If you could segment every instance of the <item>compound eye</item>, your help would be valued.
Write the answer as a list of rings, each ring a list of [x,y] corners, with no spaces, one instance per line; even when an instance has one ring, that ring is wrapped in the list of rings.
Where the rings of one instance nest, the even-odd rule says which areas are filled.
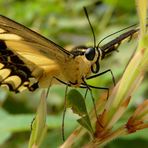
[[[94,59],[95,55],[95,48],[88,48],[85,53],[85,56],[87,60],[92,61]]]

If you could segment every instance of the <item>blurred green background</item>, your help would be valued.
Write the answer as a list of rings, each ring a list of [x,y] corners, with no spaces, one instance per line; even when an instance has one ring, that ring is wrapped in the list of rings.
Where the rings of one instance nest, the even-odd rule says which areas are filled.
[[[110,34],[133,24],[138,23],[138,17],[136,11],[135,0],[126,0],[122,1],[116,0],[106,0],[102,1],[92,0],[19,0],[0,0],[0,14],[4,15],[36,31],[50,39],[56,43],[66,48],[79,45],[93,45],[93,39],[91,30],[83,10],[83,6],[87,6],[88,13],[95,31],[97,42],[106,36]],[[0,89],[0,106],[1,104],[0,113],[0,148],[8,148],[12,147],[19,148],[26,148],[29,140],[31,123],[36,112],[40,96],[42,90],[40,89],[32,93],[26,91],[19,94],[16,94]],[[47,102],[48,104],[48,118],[47,122],[49,129],[42,145],[43,148],[51,147],[54,148],[58,147],[62,143],[61,130],[61,126],[65,87],[66,86],[54,86],[51,88]],[[101,71],[112,68],[116,81],[120,78],[127,64],[135,49],[137,44],[136,40],[131,40],[130,42],[122,44],[119,49],[120,52],[114,53],[101,62]],[[148,130],[143,130],[129,136],[123,137],[112,142],[105,146],[107,148],[118,147],[122,148],[127,146],[137,148],[141,147],[146,148],[148,147]],[[125,121],[138,104],[148,97],[148,77],[146,76],[141,86],[134,95],[134,100],[131,104],[130,108],[126,113],[121,123]],[[65,122],[66,123],[65,127],[66,137],[72,132],[74,128],[78,125],[76,121],[77,117],[69,110],[67,112]],[[97,86],[104,86],[108,87],[112,86],[111,76],[107,74],[90,82],[90,83]],[[86,100],[88,110],[93,106],[89,96]],[[74,147],[80,147],[80,145],[88,140],[88,136],[86,136]],[[104,91],[96,91],[95,89],[94,93],[98,98]],[[103,44],[116,37],[113,36],[102,43]],[[83,94],[84,94],[84,90],[77,89]]]

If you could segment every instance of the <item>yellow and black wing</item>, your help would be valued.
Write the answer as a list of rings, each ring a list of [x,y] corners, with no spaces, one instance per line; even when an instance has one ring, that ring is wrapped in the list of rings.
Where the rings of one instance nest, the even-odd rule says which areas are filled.
[[[3,16],[0,16],[0,85],[3,86],[7,87],[11,90],[16,92],[21,91],[27,88],[28,89],[33,91],[34,90],[38,87],[38,83],[39,79],[41,83],[44,86],[49,85],[50,81],[50,79],[54,76],[58,76],[60,73],[60,69],[56,61],[61,62],[70,57],[71,53],[53,42],[47,39],[35,32],[29,29],[22,25],[17,23],[10,19]],[[47,77],[48,79],[45,78]]]

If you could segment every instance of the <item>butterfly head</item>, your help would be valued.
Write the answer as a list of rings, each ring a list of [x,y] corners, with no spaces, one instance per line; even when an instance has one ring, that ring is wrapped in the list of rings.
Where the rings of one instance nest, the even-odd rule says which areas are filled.
[[[94,73],[98,73],[100,67],[99,64],[100,59],[101,61],[102,50],[101,52],[100,48],[94,47],[87,47],[83,46],[85,47],[81,46],[83,47],[79,46],[81,47],[77,47],[72,50],[72,54],[76,56],[74,57],[78,56],[82,56],[88,61],[91,63],[91,71]]]
[[[87,60],[92,61],[93,61],[91,65],[91,71],[94,73],[98,73],[100,68],[99,63],[99,62],[102,58],[102,52],[100,48],[98,47],[100,46],[96,46],[96,39],[94,30],[89,18],[89,17],[86,7],[84,7],[84,11],[88,22],[90,26],[90,30],[91,29],[94,41],[94,46],[86,49],[85,56]]]
[[[99,48],[95,47],[89,47],[88,49],[87,47],[85,54],[84,54],[86,58],[88,61],[92,61],[91,70],[93,73],[98,73],[100,68],[99,63],[99,62],[101,59],[102,52]]]

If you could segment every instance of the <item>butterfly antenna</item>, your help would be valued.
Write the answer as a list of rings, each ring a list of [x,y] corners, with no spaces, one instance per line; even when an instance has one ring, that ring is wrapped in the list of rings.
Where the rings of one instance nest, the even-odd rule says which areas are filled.
[[[101,40],[99,42],[97,46],[98,48],[102,42],[106,39],[112,36],[125,30],[129,29],[138,25],[139,24],[134,24],[132,25],[127,27],[113,33],[105,37]]]
[[[94,31],[91,23],[89,17],[86,7],[84,7],[84,11],[89,24],[93,35],[94,43],[94,47],[96,47],[96,39]]]

